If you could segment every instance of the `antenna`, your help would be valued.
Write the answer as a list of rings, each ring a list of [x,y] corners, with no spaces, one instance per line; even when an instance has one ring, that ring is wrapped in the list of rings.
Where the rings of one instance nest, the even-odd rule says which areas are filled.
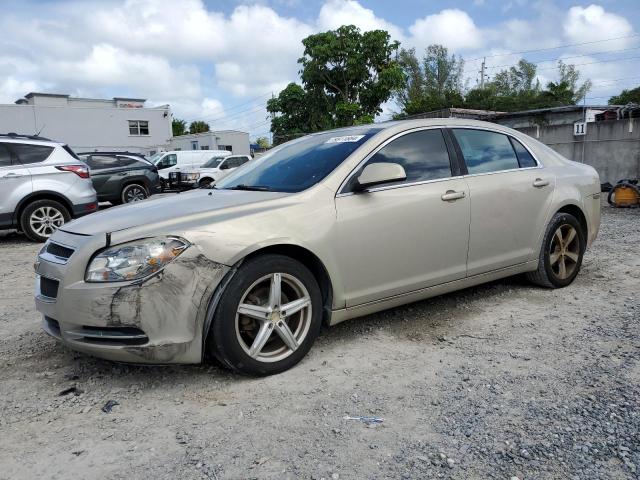
[[[39,137],[40,135],[40,134],[46,126],[46,124],[43,124],[42,126],[35,135]]]

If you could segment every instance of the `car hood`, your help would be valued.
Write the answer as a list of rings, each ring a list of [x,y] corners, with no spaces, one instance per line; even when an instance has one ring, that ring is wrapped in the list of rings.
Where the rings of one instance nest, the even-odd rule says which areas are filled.
[[[211,213],[213,217],[222,210],[226,211],[237,210],[236,216],[241,216],[256,209],[241,207],[259,203],[262,209],[272,208],[267,201],[285,197],[292,194],[281,192],[259,192],[228,190],[200,189],[192,192],[171,195],[160,199],[152,198],[148,200],[106,209],[78,219],[64,225],[60,230],[81,235],[93,235],[114,232],[140,226],[171,222],[179,223],[191,216],[201,216],[201,214]]]

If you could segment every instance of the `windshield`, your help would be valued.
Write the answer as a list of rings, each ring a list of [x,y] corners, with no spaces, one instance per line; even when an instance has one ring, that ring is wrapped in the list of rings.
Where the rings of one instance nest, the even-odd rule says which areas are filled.
[[[224,158],[225,157],[214,157],[209,160],[202,165],[203,168],[216,168],[221,162]]]
[[[310,135],[284,144],[272,150],[258,159],[246,163],[243,167],[216,183],[217,189],[239,189],[287,192],[300,192],[314,185],[323,179],[369,138],[384,127],[370,125],[366,127],[357,127]]]
[[[166,152],[159,152],[151,156],[147,159],[148,161],[156,165],[161,158]]]

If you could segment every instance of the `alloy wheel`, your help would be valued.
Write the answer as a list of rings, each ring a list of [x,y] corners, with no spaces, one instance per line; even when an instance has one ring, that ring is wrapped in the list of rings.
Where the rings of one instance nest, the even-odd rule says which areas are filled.
[[[237,339],[244,351],[253,359],[263,362],[276,362],[288,357],[303,343],[310,329],[312,318],[312,304],[310,295],[302,282],[292,275],[281,273],[274,273],[262,277],[252,284],[244,293],[237,308],[235,323]]]
[[[580,240],[576,230],[572,225],[566,224],[562,224],[555,232],[552,238],[549,256],[549,262],[554,275],[559,279],[564,280],[571,277],[577,267],[580,256]]]
[[[49,237],[61,226],[66,222],[61,211],[54,207],[48,206],[44,206],[34,210],[29,218],[29,222],[32,229],[36,234],[45,237]]]
[[[125,193],[125,203],[135,202],[143,200],[147,198],[146,191],[141,187],[135,185],[128,188]]]

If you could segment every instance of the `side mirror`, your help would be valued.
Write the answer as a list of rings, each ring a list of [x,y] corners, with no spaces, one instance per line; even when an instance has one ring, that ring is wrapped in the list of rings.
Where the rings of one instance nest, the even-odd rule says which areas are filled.
[[[366,166],[358,178],[354,188],[355,191],[363,191],[373,186],[405,180],[406,178],[406,173],[404,169],[400,164],[394,163],[371,163]]]

